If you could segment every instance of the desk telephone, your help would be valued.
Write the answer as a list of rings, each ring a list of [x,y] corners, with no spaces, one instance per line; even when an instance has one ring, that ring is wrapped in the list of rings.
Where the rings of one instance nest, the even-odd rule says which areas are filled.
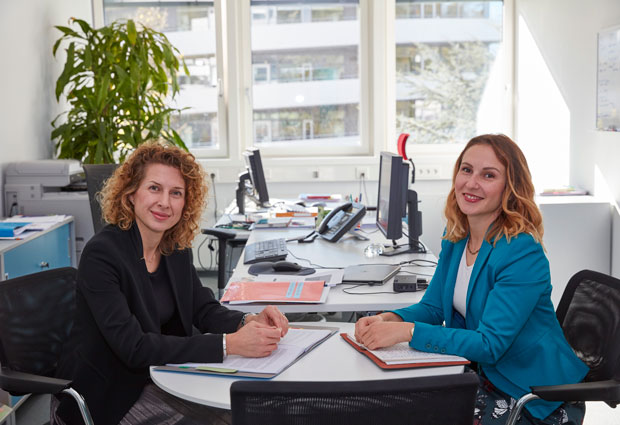
[[[356,203],[345,203],[332,210],[322,221],[317,231],[320,236],[330,242],[336,242],[356,225],[366,214],[366,208],[364,205]]]

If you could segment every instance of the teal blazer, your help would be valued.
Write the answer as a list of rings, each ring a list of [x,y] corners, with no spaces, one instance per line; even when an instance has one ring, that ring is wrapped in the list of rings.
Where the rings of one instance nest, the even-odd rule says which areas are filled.
[[[581,382],[589,368],[577,357],[565,339],[550,298],[551,290],[549,264],[542,247],[531,235],[523,233],[507,242],[504,236],[494,246],[484,240],[475,262],[467,293],[465,329],[453,322],[453,295],[459,264],[468,239],[454,243],[444,240],[435,274],[420,303],[393,311],[405,321],[416,323],[410,346],[422,351],[459,355],[478,363],[492,384],[515,399],[530,392],[530,386],[567,384]],[[562,403],[537,400],[525,405],[532,415],[541,419],[546,417]]]

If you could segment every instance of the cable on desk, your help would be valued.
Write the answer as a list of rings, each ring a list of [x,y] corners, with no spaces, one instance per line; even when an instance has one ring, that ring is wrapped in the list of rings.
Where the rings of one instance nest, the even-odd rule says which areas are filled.
[[[299,260],[305,261],[309,264],[308,265],[318,269],[344,269],[344,267],[332,267],[322,266],[314,263],[310,260],[305,258],[299,257],[292,253],[290,249],[287,249],[288,253],[296,259]]]
[[[410,260],[407,260],[400,263],[397,265],[408,265],[420,267],[436,267],[438,263],[436,261],[425,259],[414,259]],[[428,263],[429,264],[424,264],[424,263]]]
[[[354,289],[363,286],[370,286],[366,284],[358,284],[345,288],[343,288],[342,291],[347,294],[354,295],[366,295],[387,294],[397,294],[397,292],[393,291],[386,291],[366,292],[361,293],[357,292],[350,292],[351,289]],[[372,285],[375,286],[381,286],[379,285]]]
[[[433,275],[434,274],[430,274],[420,273],[414,272],[401,269],[399,272],[399,274],[403,273],[405,274],[409,274],[417,276],[421,276],[432,277]]]

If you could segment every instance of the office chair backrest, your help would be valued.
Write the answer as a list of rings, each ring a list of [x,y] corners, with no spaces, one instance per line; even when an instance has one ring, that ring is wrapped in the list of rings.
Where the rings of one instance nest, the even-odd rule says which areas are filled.
[[[584,381],[602,381],[615,378],[620,378],[620,280],[604,274],[588,270],[583,270],[574,275],[568,283],[557,309],[557,317],[564,331],[565,337],[577,355],[591,368]]]
[[[97,195],[101,190],[105,181],[113,174],[118,165],[119,164],[84,164],[83,167],[85,173],[87,185],[90,206],[94,229],[95,234],[99,232],[105,225],[105,223],[102,219],[101,214],[101,207]]]
[[[468,425],[472,424],[478,381],[478,376],[472,372],[452,375],[400,379],[354,382],[297,382],[275,381],[235,381],[231,387],[232,424],[237,425],[261,424],[280,425],[304,424],[337,425],[349,424],[364,425],[401,425]]]
[[[11,279],[0,283],[0,362],[3,368],[7,367],[13,370],[47,376],[54,376],[64,343],[68,338],[72,328],[75,306],[76,268],[66,267],[41,272]]]

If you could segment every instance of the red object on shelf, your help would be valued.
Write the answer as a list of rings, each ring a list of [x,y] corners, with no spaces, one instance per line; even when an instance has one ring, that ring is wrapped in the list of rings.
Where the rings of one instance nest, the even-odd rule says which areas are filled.
[[[401,133],[398,138],[397,145],[398,153],[406,160],[408,160],[405,149],[405,146],[408,139],[409,135],[408,133]]]

